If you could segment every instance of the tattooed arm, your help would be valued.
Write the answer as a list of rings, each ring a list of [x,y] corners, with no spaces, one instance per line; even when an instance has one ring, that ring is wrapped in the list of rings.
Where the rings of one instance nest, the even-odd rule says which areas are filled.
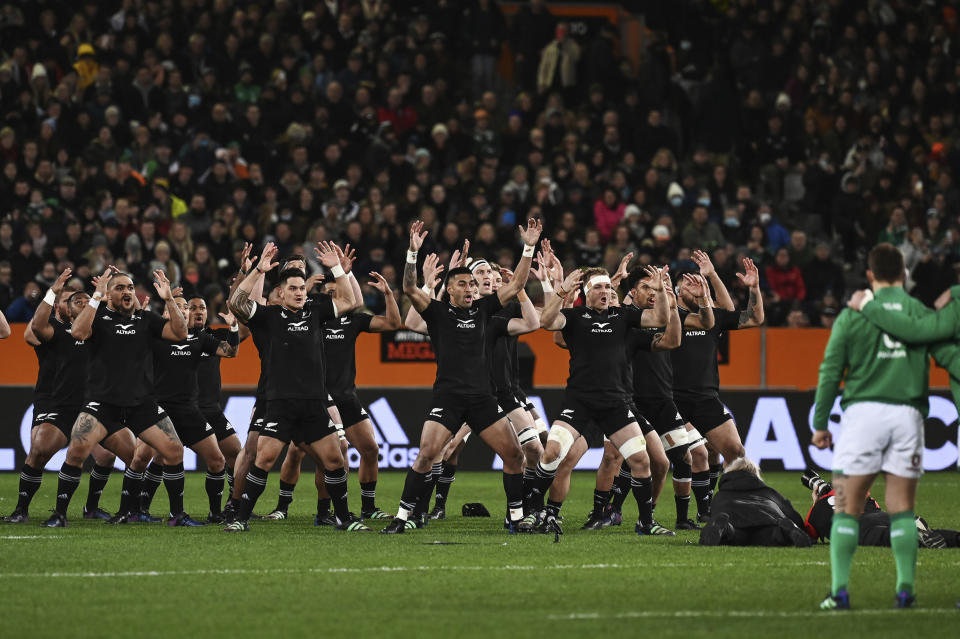
[[[417,268],[416,255],[422,245],[427,234],[426,230],[422,232],[423,222],[417,221],[412,224],[410,231],[410,239],[407,262],[405,264],[403,276],[403,291],[410,299],[413,307],[421,314],[430,304],[430,297],[417,287]]]
[[[253,293],[257,287],[262,292],[262,283],[265,273],[277,266],[273,259],[277,253],[277,247],[272,243],[268,243],[264,248],[258,264],[243,280],[232,295],[228,303],[229,310],[241,321],[247,321],[253,312],[256,302],[252,299]]]
[[[747,328],[761,326],[765,320],[763,304],[759,283],[759,272],[752,260],[748,258],[744,258],[743,262],[745,270],[744,274],[737,274],[737,276],[743,283],[749,287],[749,297],[746,310],[741,312],[739,318],[739,328]]]

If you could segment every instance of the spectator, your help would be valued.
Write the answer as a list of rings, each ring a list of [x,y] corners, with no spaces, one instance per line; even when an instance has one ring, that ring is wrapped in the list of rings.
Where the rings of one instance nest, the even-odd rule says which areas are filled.
[[[564,96],[566,103],[572,104],[572,93],[577,83],[577,67],[580,57],[580,46],[569,37],[569,27],[567,23],[560,23],[556,26],[554,39],[542,50],[541,57],[537,73],[537,91],[541,96],[552,90],[557,90]]]
[[[803,268],[803,279],[808,298],[818,300],[828,293],[840,297],[845,289],[844,278],[842,268],[831,258],[831,246],[825,242],[819,242],[816,247],[813,257]]]
[[[5,311],[5,316],[9,322],[20,322],[25,323],[31,320],[41,300],[41,290],[37,283],[32,281],[26,283],[23,287],[23,292],[22,296],[15,299]]]
[[[601,242],[607,242],[610,240],[613,230],[620,222],[623,218],[626,207],[624,203],[620,201],[615,189],[611,188],[605,188],[600,198],[595,201],[593,212],[594,220],[594,224],[600,236]]]
[[[766,277],[770,292],[770,298],[771,312],[767,314],[771,319],[771,324],[776,325],[783,322],[795,301],[802,302],[806,297],[806,290],[804,280],[800,269],[795,265],[791,263],[789,251],[785,247],[776,251],[774,263],[766,268]]]
[[[13,272],[10,263],[6,261],[0,261],[0,311],[7,309],[14,299],[15,294],[13,284]]]
[[[688,248],[710,251],[724,243],[724,237],[717,224],[709,220],[707,207],[699,204],[694,208],[690,221],[685,227],[682,234],[683,245]]]

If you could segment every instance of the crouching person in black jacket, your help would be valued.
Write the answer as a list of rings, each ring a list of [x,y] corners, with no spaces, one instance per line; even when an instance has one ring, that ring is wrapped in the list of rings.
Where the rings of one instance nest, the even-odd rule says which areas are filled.
[[[719,481],[717,494],[713,497],[710,521],[701,533],[700,544],[707,546],[727,545],[736,546],[784,546],[811,547],[811,540],[804,530],[804,520],[787,499],[763,482],[757,464],[742,456],[730,464]]]

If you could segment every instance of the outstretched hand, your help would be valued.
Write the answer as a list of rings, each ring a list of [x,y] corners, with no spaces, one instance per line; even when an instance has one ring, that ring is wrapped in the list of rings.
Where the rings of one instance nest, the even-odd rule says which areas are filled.
[[[227,325],[232,326],[236,325],[237,323],[236,317],[229,310],[226,312],[222,312],[218,313],[219,316]]]
[[[389,284],[381,274],[377,272],[370,272],[369,276],[374,279],[369,284],[384,295],[388,295],[392,292]]]
[[[526,228],[519,226],[520,234],[524,244],[529,246],[536,245],[542,232],[542,220],[532,218],[528,220]]]
[[[171,289],[170,282],[163,271],[164,270],[158,269],[153,272],[154,278],[154,286],[160,298],[166,302],[173,300],[173,295]]]
[[[54,294],[59,295],[63,289],[66,283],[69,279],[72,273],[72,268],[67,267],[58,277],[55,281],[50,288]]]
[[[430,253],[424,260],[423,270],[424,278],[424,283],[431,290],[435,289],[440,280],[440,274],[444,271],[445,267],[439,263],[439,256],[435,253]]]
[[[423,222],[418,220],[412,223],[410,230],[410,237],[409,250],[416,252],[421,248],[425,239],[428,234],[428,231],[423,231]]]
[[[738,279],[746,286],[751,288],[759,286],[759,271],[752,259],[744,256],[742,263],[745,271],[743,274],[737,273]]]
[[[711,260],[705,252],[701,250],[695,250],[693,253],[692,258],[699,268],[701,276],[708,277],[716,272]]]
[[[660,269],[654,266],[648,265],[644,267],[644,272],[650,280],[650,288],[655,291],[659,291],[663,289],[663,280]]]

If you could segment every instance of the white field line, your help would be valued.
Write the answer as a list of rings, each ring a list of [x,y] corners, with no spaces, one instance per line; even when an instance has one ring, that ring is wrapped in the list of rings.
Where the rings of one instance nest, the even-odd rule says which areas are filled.
[[[958,615],[955,608],[912,609],[906,612],[892,608],[883,609],[857,609],[838,611],[833,614],[818,610],[798,611],[736,610],[718,611],[692,610],[660,611],[628,611],[619,613],[601,612],[583,612],[547,615],[547,619],[553,621],[561,621],[621,619],[663,618],[799,618],[816,617],[823,620],[834,618],[839,619],[852,615],[859,616],[888,615],[912,615],[916,614],[939,615],[943,614]]]
[[[529,565],[505,565],[501,566],[465,565],[452,565],[388,566],[311,568],[306,567],[251,569],[216,568],[208,569],[160,571],[120,571],[42,572],[26,573],[0,572],[0,579],[11,578],[93,578],[150,577],[204,575],[289,574],[324,574],[459,571],[477,572],[563,570],[634,569],[646,569],[679,567],[683,568],[698,567],[701,563],[650,562],[646,563],[628,563],[560,564],[543,566]],[[770,562],[762,564],[751,564],[756,567],[783,567],[828,566],[830,562],[816,561],[805,562]],[[741,564],[736,563],[710,564],[717,567],[733,567]]]
[[[57,539],[62,538],[62,535],[5,535],[0,537],[0,539],[5,540],[15,540],[38,539]]]

